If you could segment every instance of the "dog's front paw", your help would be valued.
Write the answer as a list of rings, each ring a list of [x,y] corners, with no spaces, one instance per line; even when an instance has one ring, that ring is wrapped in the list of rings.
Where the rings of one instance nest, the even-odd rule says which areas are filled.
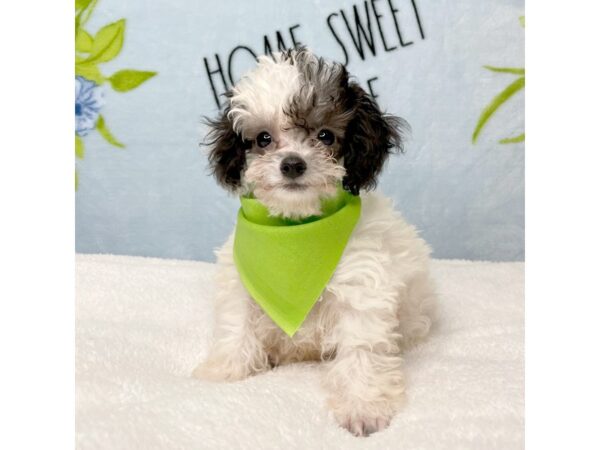
[[[378,417],[358,416],[347,415],[341,416],[336,415],[336,419],[341,426],[357,437],[365,437],[371,434],[385,429],[390,424],[390,418],[382,416]]]
[[[192,373],[192,377],[202,380],[215,382],[236,381],[243,379],[250,375],[250,371],[245,367],[227,360],[221,359],[209,358],[197,366]]]
[[[363,399],[341,396],[339,397],[330,397],[329,404],[339,425],[347,430],[355,436],[368,436],[373,433],[383,430],[389,425],[396,409],[397,404],[386,399],[381,399],[373,401],[366,401]]]

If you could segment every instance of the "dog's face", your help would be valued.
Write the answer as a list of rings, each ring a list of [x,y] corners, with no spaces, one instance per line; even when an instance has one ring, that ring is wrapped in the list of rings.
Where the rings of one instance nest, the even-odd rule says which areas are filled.
[[[336,63],[328,63],[304,49],[296,49],[277,55],[273,58],[260,57],[256,68],[244,77],[228,94],[229,103],[218,119],[209,122],[210,165],[217,179],[224,187],[242,194],[251,192],[275,215],[297,218],[320,214],[321,199],[335,195],[339,184],[355,195],[362,189],[373,188],[384,163],[393,148],[401,148],[403,130],[407,127],[406,122],[399,118],[383,114],[375,103],[358,84],[349,80],[344,66]]]

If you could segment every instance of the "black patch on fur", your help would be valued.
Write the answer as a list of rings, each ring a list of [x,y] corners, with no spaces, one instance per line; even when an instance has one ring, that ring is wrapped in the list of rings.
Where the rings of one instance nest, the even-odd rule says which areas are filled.
[[[382,112],[372,97],[368,94],[355,82],[350,82],[346,90],[347,101],[354,109],[354,114],[347,126],[343,144],[339,156],[344,158],[344,165],[347,173],[343,180],[343,188],[357,196],[361,189],[370,190],[376,187],[377,177],[381,171],[388,157],[395,149],[402,152],[404,132],[409,131],[409,125],[405,120]]]
[[[282,61],[296,66],[300,74],[300,88],[294,95],[289,104],[284,107],[283,111],[292,121],[295,126],[310,131],[311,127],[319,127],[341,115],[345,107],[343,94],[348,82],[348,75],[345,67],[341,64],[333,62],[328,62],[323,58],[315,56],[304,45],[297,48],[289,50],[282,54]],[[342,119],[342,123],[348,120]]]
[[[250,141],[245,141],[233,129],[232,123],[227,116],[231,108],[229,106],[222,111],[218,118],[214,120],[207,118],[204,121],[210,128],[205,144],[209,146],[210,150],[208,158],[211,171],[219,183],[227,189],[234,190],[241,186],[241,174],[245,167],[246,163],[246,152],[252,145]]]
[[[301,87],[282,112],[292,119],[294,126],[308,130],[325,125],[336,134],[339,140],[332,149],[338,159],[343,157],[346,174],[343,180],[343,188],[355,195],[359,194],[361,189],[369,190],[376,187],[378,177],[389,155],[396,149],[402,152],[404,133],[410,130],[408,123],[403,119],[382,112],[373,98],[354,81],[349,81],[348,73],[342,64],[327,61],[314,55],[303,46],[282,52],[281,62],[297,66],[301,76]],[[215,121],[205,118],[205,122],[210,128],[206,144],[210,146],[209,165],[218,182],[230,191],[241,186],[241,175],[246,166],[246,151],[252,147],[252,141],[245,141],[234,130],[228,116],[230,109],[229,105]],[[226,94],[228,102],[232,95],[231,91]]]
[[[337,158],[343,157],[347,173],[343,181],[343,188],[357,196],[361,189],[369,190],[376,187],[377,178],[390,154],[396,149],[402,152],[404,133],[411,129],[405,120],[382,112],[373,98],[368,94],[354,81],[349,81],[348,72],[342,64],[328,61],[314,55],[304,46],[287,51],[283,56],[283,60],[297,65],[301,75],[301,89],[293,98],[290,104],[284,111],[296,125],[304,128],[314,124],[334,124],[334,128],[344,131],[341,148],[337,148]]]

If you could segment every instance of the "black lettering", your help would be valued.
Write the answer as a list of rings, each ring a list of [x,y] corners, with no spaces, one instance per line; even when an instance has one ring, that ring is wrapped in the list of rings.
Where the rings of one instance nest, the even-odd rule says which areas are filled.
[[[275,60],[271,44],[267,35],[265,35],[264,38],[264,54],[267,55],[271,56],[272,59]]]
[[[394,21],[395,27],[399,40],[401,46],[404,47],[408,46],[413,44],[413,42],[411,41],[404,43],[401,33],[396,15],[396,13],[400,11],[399,10],[394,8],[393,3],[392,5],[392,0],[388,0],[388,2],[392,15]]]
[[[411,1],[417,22],[420,32],[422,39],[425,39],[425,36],[420,18],[417,7],[415,1],[416,0],[411,0]]]
[[[209,80],[214,99],[218,108],[222,107],[220,106],[219,95],[213,80],[213,75],[220,74],[221,80],[225,89],[225,91],[229,89],[225,78],[220,59],[218,54],[215,54],[217,65],[217,70],[210,70],[208,59],[205,57],[203,58],[206,70]]]
[[[378,97],[377,93],[376,95],[373,89],[372,82],[378,80],[378,77],[373,77],[369,79],[368,78],[367,83],[370,93],[371,97],[374,99],[378,98]]]
[[[382,41],[385,51],[389,52],[398,48],[396,46],[389,48],[388,47],[385,38],[380,19],[383,16],[379,14],[378,13],[376,6],[376,1],[380,1],[378,0],[371,0],[371,6],[372,6],[376,21],[380,36],[381,36]]]
[[[298,47],[299,46],[303,44],[299,41],[297,41],[297,39],[295,35],[294,36],[294,31],[295,29],[300,27],[301,25],[299,24],[297,24],[289,28],[289,32],[294,48]]]
[[[349,60],[348,54],[343,43],[337,34],[331,23],[331,19],[338,16],[338,14],[336,13],[331,13],[327,18],[327,23],[328,27],[333,35],[335,39],[341,47],[344,54],[345,62],[342,64],[345,66],[348,64]]]
[[[276,31],[277,49],[281,52],[288,50],[288,48],[280,31]],[[271,58],[275,59],[270,41],[266,34],[264,37],[264,54],[271,56]]]
[[[276,35],[278,50],[281,52],[286,51],[288,48],[286,44],[280,31],[278,31],[277,30]]]
[[[363,48],[363,37],[367,46],[371,51],[372,55],[376,57],[376,52],[373,39],[370,17],[370,12],[367,0],[364,0],[364,7],[367,17],[367,25],[368,35],[359,15],[357,6],[353,4],[354,20],[356,31],[356,36],[354,35],[343,10],[340,10],[340,12],[357,51],[362,60],[365,60],[365,56]]]
[[[255,60],[257,59],[257,55],[249,48],[245,46],[241,45],[239,45],[234,48],[229,55],[228,62],[228,73],[229,79],[232,85],[236,84],[232,75],[232,64],[234,55],[240,50],[244,50],[250,54],[252,55],[252,56]]]

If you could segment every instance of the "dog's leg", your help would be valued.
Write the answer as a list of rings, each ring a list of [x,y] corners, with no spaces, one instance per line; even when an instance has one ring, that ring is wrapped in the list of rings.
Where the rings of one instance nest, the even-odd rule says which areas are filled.
[[[425,272],[415,277],[407,286],[406,295],[404,295],[398,311],[399,326],[399,330],[402,336],[401,341],[402,350],[405,351],[411,348],[424,339],[429,333],[432,323],[435,318],[436,295],[434,285],[427,272]]]
[[[402,394],[404,389],[397,326],[397,291],[393,289],[348,286],[337,289],[336,295],[341,298],[339,318],[329,338],[331,344],[336,345],[336,356],[328,365],[325,375],[325,384],[330,391],[329,405],[339,424],[357,436],[365,436],[383,429],[387,426],[402,400]]]
[[[250,298],[245,290],[233,265],[228,264],[221,267],[216,279],[215,324],[212,347],[206,360],[194,370],[193,376],[201,379],[215,381],[233,381],[242,379],[248,376],[269,369],[269,364],[267,355],[262,344],[255,334],[252,324],[258,308]]]

